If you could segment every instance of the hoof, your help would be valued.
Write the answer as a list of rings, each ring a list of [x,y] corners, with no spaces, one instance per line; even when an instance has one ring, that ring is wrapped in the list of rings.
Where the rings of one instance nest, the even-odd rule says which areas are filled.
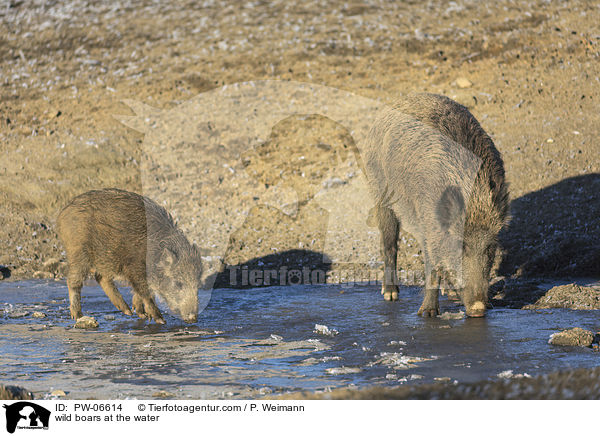
[[[393,285],[382,285],[381,293],[384,297],[384,300],[389,301],[397,301],[398,299],[398,288],[397,286],[392,284]]]
[[[484,317],[486,312],[486,305],[482,302],[477,302],[470,306],[471,307],[466,308],[466,315],[469,317],[477,318]]]
[[[425,318],[433,318],[437,317],[440,313],[438,308],[425,308],[422,305],[417,314],[422,317]]]
[[[384,297],[384,300],[389,301],[397,301],[398,299],[398,292],[396,291],[392,291],[394,292],[387,292],[383,293]]]

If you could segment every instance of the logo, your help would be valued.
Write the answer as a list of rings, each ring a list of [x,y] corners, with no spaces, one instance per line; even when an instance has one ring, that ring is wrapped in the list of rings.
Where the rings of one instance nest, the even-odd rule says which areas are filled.
[[[2,405],[6,410],[6,428],[9,433],[14,433],[17,428],[22,429],[48,429],[51,412],[43,407],[31,402],[22,401],[7,405]]]
[[[378,266],[380,244],[378,211],[402,216],[402,230],[408,234],[419,237],[428,276],[462,287],[463,232],[469,198],[481,165],[481,159],[442,130],[409,110],[328,86],[292,81],[261,80],[228,85],[205,92],[173,108],[162,110],[131,100],[124,101],[136,115],[115,115],[123,124],[144,134],[139,166],[143,193],[172,212],[193,241],[211,242],[202,246],[202,278],[204,291],[199,294],[199,312],[208,305],[216,278],[222,270],[236,232],[248,224],[249,234],[255,231],[252,215],[260,205],[282,212],[290,223],[300,219],[299,209],[310,201],[321,217],[318,236],[311,241],[302,241],[301,249],[310,254],[309,246],[322,254],[322,264]],[[376,151],[385,145],[395,157],[406,178],[385,178],[387,157]],[[246,270],[241,266],[242,279],[248,271],[251,286],[268,285],[276,270]],[[299,270],[279,274],[280,283],[299,284],[303,277]],[[301,129],[302,120],[324,120],[315,131]],[[230,270],[230,284],[235,285],[238,279],[237,270]],[[292,138],[287,147],[280,147],[280,138]],[[330,136],[331,144],[322,142],[320,135]],[[311,160],[324,163],[316,171]],[[156,266],[147,259],[147,273]],[[403,235],[402,244],[413,246]],[[389,280],[397,281],[395,273]]]

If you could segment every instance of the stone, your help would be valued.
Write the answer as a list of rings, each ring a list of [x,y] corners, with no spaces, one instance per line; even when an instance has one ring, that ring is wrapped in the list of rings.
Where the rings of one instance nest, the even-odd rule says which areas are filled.
[[[455,82],[458,87],[462,89],[471,87],[473,85],[472,82],[467,79],[463,77],[458,77]]]
[[[90,329],[97,328],[99,325],[97,321],[92,317],[88,316],[84,316],[79,318],[78,318],[74,326],[75,328],[86,329]]]
[[[590,347],[594,339],[594,333],[590,331],[577,327],[571,329],[565,330],[551,335],[549,340],[549,344],[553,345],[566,346],[581,346]]]
[[[314,331],[316,333],[318,333],[327,336],[335,336],[339,334],[338,330],[333,329],[329,329],[326,325],[315,324]]]
[[[600,309],[600,290],[592,287],[580,286],[573,283],[566,285],[553,287],[542,296],[536,303],[524,306],[523,309],[538,309],[563,308],[581,310],[591,310]]]
[[[54,274],[48,271],[44,271],[38,270],[33,273],[33,277],[35,278],[42,279],[47,279],[54,278]]]
[[[10,386],[0,385],[0,400],[31,400],[35,398],[32,393],[23,388],[15,386]]]

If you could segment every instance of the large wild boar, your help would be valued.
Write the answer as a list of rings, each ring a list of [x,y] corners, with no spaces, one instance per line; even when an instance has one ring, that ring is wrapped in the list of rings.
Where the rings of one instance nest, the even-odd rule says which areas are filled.
[[[201,257],[195,245],[190,244],[182,232],[178,229],[169,213],[150,199],[137,194],[117,189],[104,189],[86,192],[74,198],[60,213],[57,220],[58,233],[65,247],[69,266],[67,283],[69,291],[71,318],[76,319],[82,316],[80,297],[83,282],[90,271],[94,273],[96,279],[114,305],[125,314],[132,315],[131,310],[112,281],[116,278],[124,279],[131,284],[133,291],[132,305],[139,317],[153,319],[158,323],[165,323],[153,299],[153,294],[163,298],[169,307],[186,322],[196,322],[198,311],[198,294],[201,272]]]
[[[397,261],[397,243],[400,228],[412,234],[419,243],[424,257],[425,269],[425,295],[418,314],[427,317],[439,315],[438,293],[441,283],[450,283],[458,290],[469,317],[484,317],[487,304],[490,273],[497,247],[497,235],[509,218],[509,201],[502,160],[492,141],[469,111],[463,106],[446,97],[432,94],[413,94],[399,102],[380,116],[371,129],[365,149],[365,169],[370,189],[376,200],[374,212],[381,235],[385,271],[382,292],[386,300],[398,300]]]

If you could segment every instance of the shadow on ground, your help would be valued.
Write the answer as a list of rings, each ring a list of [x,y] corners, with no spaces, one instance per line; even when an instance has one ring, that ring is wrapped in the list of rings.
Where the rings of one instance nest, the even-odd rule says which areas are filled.
[[[505,255],[499,270],[502,275],[558,277],[572,276],[589,277],[600,277],[600,174],[590,174],[565,179],[551,186],[515,199],[511,204],[512,221],[500,236],[501,243],[505,251]]]
[[[327,258],[322,253],[310,250],[294,249],[254,258],[237,265],[226,265],[222,272],[218,273],[213,288],[244,288],[268,286],[279,286],[305,284],[322,284],[326,282],[327,274],[331,268],[331,263],[327,262]]]

